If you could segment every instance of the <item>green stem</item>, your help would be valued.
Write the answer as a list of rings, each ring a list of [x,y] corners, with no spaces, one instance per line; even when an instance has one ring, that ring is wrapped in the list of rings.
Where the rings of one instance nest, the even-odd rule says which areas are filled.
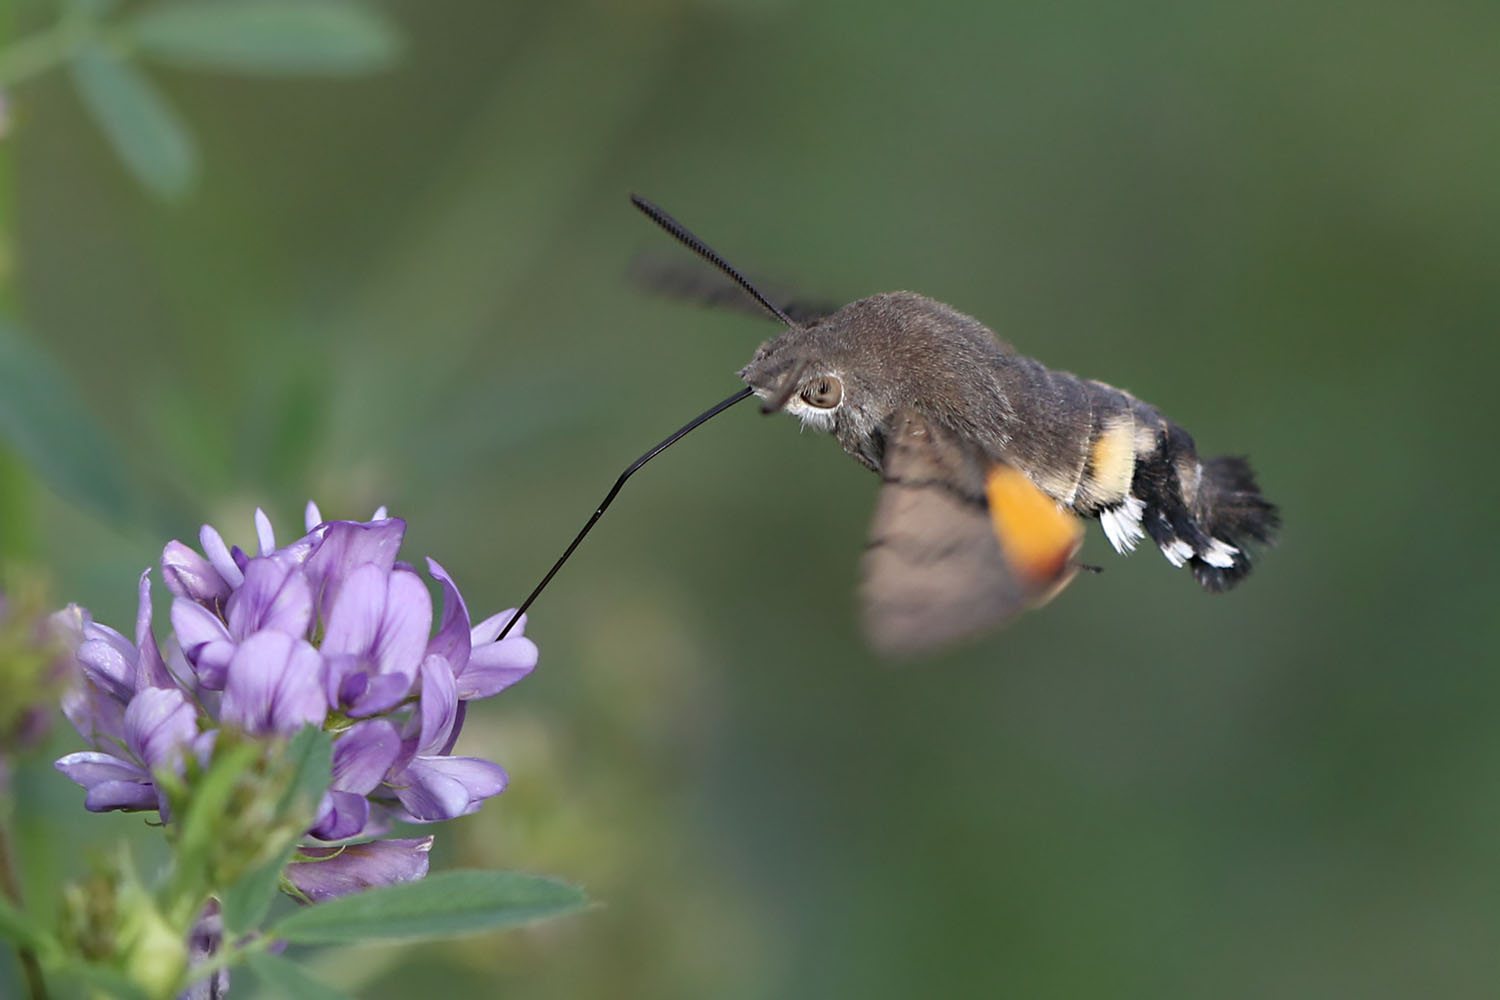
[[[8,816],[0,816],[0,890],[19,910],[22,904],[20,888],[11,859]],[[28,945],[17,945],[19,961],[26,979],[30,1000],[47,1000],[48,992],[38,956]]]
[[[65,17],[49,28],[14,42],[0,53],[0,87],[10,87],[47,71],[63,63],[76,47],[82,34],[77,19]]]
[[[122,55],[132,47],[128,31],[119,29],[109,30],[91,18],[80,14],[64,14],[54,25],[14,42],[0,51],[0,89],[11,88],[62,65],[86,43],[101,42]]]

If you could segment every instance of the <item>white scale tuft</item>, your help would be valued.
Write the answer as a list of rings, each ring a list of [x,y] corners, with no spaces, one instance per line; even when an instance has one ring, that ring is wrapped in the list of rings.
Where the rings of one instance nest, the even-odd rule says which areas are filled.
[[[1108,539],[1117,552],[1124,554],[1130,553],[1145,536],[1141,522],[1144,506],[1143,502],[1132,495],[1127,495],[1123,503],[1100,513],[1100,521]]]
[[[1211,539],[1211,543],[1207,550],[1199,554],[1200,558],[1209,565],[1218,568],[1229,568],[1235,566],[1235,557],[1240,554],[1237,548],[1215,538]]]
[[[1166,559],[1175,567],[1182,567],[1194,555],[1194,551],[1190,545],[1181,539],[1174,538],[1168,543],[1162,545],[1161,549]]]

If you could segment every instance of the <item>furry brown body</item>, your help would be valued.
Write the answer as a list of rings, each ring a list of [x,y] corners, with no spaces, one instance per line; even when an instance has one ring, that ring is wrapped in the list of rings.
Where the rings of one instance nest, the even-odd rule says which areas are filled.
[[[884,471],[888,437],[899,413],[916,413],[935,436],[983,469],[1000,462],[1019,470],[1043,492],[1072,513],[1100,519],[1116,549],[1127,551],[1149,536],[1175,565],[1189,565],[1200,583],[1212,591],[1232,587],[1250,568],[1249,544],[1268,542],[1277,523],[1275,508],[1260,496],[1247,463],[1236,458],[1199,461],[1191,436],[1150,405],[1115,387],[1050,369],[1013,351],[980,322],[942,303],[914,293],[896,291],[859,300],[816,322],[794,326],[762,345],[740,376],[762,397],[784,396],[784,408],[811,426],[831,431],[847,453],[877,472]],[[842,387],[836,406],[815,406],[807,391],[833,379]]]
[[[1115,549],[1126,553],[1148,536],[1176,566],[1188,565],[1202,586],[1214,592],[1232,587],[1251,569],[1249,545],[1269,542],[1279,520],[1275,508],[1261,496],[1247,462],[1238,458],[1198,459],[1191,436],[1148,404],[1108,385],[1053,370],[1015,353],[980,322],[937,301],[906,291],[871,296],[815,318],[779,307],[712,249],[654,204],[632,195],[634,205],[727,277],[788,329],[762,345],[740,375],[769,413],[783,408],[814,428],[833,433],[845,451],[881,476],[882,484],[863,564],[862,598],[866,633],[877,648],[892,655],[921,652],[1000,624],[1018,612],[1046,601],[1072,579],[1083,531],[1079,516],[1098,518]],[[643,462],[706,418],[743,398],[735,395],[641,458]],[[696,295],[690,281],[687,292],[706,301],[725,301],[722,294]],[[682,283],[651,282],[660,289],[683,291]]]

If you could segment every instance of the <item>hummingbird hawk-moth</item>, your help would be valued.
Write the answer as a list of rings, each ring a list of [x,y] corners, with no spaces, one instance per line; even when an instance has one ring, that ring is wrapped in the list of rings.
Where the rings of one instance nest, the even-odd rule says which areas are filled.
[[[906,291],[875,294],[824,315],[790,314],[773,303],[726,261],[655,205],[633,196],[634,204],[685,245],[713,264],[788,329],[762,344],[739,374],[748,387],[699,416],[626,469],[588,523],[521,608],[528,607],[637,469],[699,424],[753,394],[762,399],[764,412],[786,411],[809,427],[832,433],[845,452],[880,476],[882,482],[863,563],[861,595],[865,633],[877,651],[908,655],[977,634],[1051,598],[1075,576],[1084,518],[1097,518],[1114,549],[1126,554],[1148,538],[1173,566],[1186,567],[1207,591],[1229,590],[1250,571],[1253,546],[1270,543],[1279,522],[1276,508],[1261,495],[1247,460],[1239,457],[1198,458],[1191,435],[1152,406],[1117,388],[1050,368],[1016,353],[982,323],[937,300]]]

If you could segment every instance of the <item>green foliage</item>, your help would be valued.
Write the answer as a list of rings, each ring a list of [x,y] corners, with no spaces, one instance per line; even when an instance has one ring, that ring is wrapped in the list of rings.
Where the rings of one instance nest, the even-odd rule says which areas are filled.
[[[181,902],[189,919],[197,914],[208,896],[225,897],[225,925],[242,934],[256,929],[272,902],[280,872],[316,815],[317,805],[330,780],[332,736],[316,727],[305,727],[291,742],[282,745],[259,742],[227,731],[219,734],[210,766],[201,772],[190,762],[185,781],[165,772],[158,779],[168,792],[174,819],[165,829],[174,845],[176,879],[172,898]]]
[[[126,974],[113,969],[85,962],[74,961],[63,966],[56,972],[56,978],[63,982],[79,985],[89,990],[92,996],[107,997],[111,1000],[153,1000],[152,994],[134,981]]]
[[[273,926],[268,933],[293,943],[348,943],[373,939],[423,940],[509,927],[576,910],[587,903],[582,890],[550,878],[511,872],[485,871],[449,871],[428,876],[424,879],[365,891],[299,910]]]
[[[41,923],[10,901],[4,894],[0,892],[0,937],[10,941],[18,946],[36,951],[47,952],[54,951],[57,947],[55,940]]]
[[[331,763],[331,739],[316,727],[305,727],[292,741],[281,761],[284,770],[290,773],[284,791],[274,809],[275,815],[287,818],[283,826],[299,834],[315,817],[320,798],[329,783]],[[232,937],[242,936],[261,926],[277,894],[281,872],[296,850],[296,836],[284,838],[280,846],[273,841],[261,843],[259,853],[263,860],[250,866],[241,877],[226,882],[219,888],[225,931]]]
[[[259,980],[265,992],[285,1000],[340,1000],[345,994],[329,987],[312,978],[297,964],[281,956],[265,952],[255,952],[248,957],[248,966]]]
[[[130,516],[134,503],[119,452],[67,376],[38,344],[12,323],[0,317],[0,441],[23,456],[50,487],[59,494],[110,519]]]
[[[230,3],[179,2],[146,9],[128,24],[130,36],[144,53],[164,61],[198,69],[270,75],[355,75],[386,69],[396,60],[400,49],[399,37],[389,23],[360,4],[315,0],[242,0]]]
[[[145,7],[118,24],[106,20],[117,8],[110,0],[71,0],[51,29],[18,40],[0,52],[0,86],[14,86],[65,62],[80,98],[124,165],[147,190],[165,200],[179,200],[193,189],[198,179],[199,157],[191,132],[177,111],[135,61],[138,55],[191,69],[270,76],[355,76],[387,69],[400,55],[401,39],[386,18],[352,0],[224,0],[220,2],[167,2]]]
[[[131,62],[99,44],[85,44],[70,58],[71,76],[82,101],[111,142],[120,159],[146,188],[162,198],[173,199],[183,196],[195,183],[198,167],[198,153],[183,121],[144,73]]]

